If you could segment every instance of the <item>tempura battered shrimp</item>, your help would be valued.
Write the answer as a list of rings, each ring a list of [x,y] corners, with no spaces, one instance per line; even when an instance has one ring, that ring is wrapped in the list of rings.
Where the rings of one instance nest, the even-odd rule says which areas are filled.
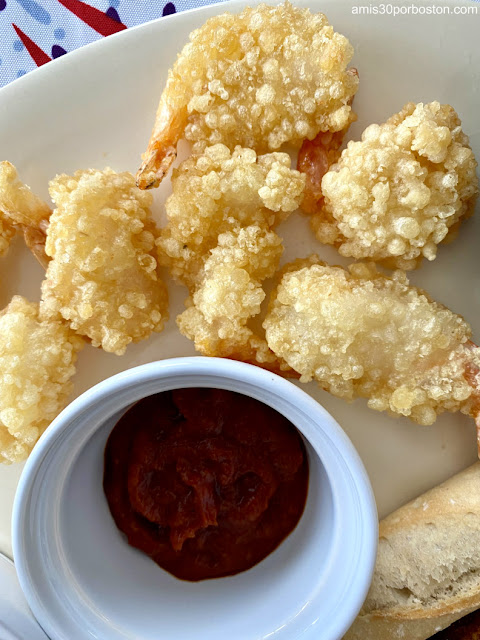
[[[168,224],[161,232],[157,241],[160,262],[169,268],[174,278],[183,283],[192,291],[201,283],[203,276],[203,264],[210,251],[217,246],[219,234],[251,225],[257,225],[266,229],[271,229],[299,207],[306,179],[298,172],[290,169],[291,159],[286,153],[273,153],[258,157],[253,150],[238,147],[232,152],[224,145],[219,144],[207,148],[201,155],[194,155],[185,161],[173,172],[172,181],[173,192],[166,202]]]
[[[347,39],[334,31],[323,14],[315,14],[286,2],[276,6],[259,5],[253,8],[248,7],[239,15],[225,14],[211,18],[201,27],[193,32],[168,75],[167,83],[160,100],[155,123],[148,147],[137,175],[137,185],[143,189],[158,186],[176,156],[177,142],[183,137],[192,142],[194,153],[202,152],[206,146],[222,143],[232,149],[237,145],[251,148],[260,153],[279,149],[285,142],[299,147],[303,140],[315,138],[319,132],[337,132],[346,129],[353,118],[350,102],[358,87],[358,78],[346,70],[353,54],[353,49]]]
[[[204,153],[190,157],[173,174],[173,192],[166,204],[168,223],[157,242],[160,262],[169,267],[173,276],[189,288],[188,308],[177,320],[181,332],[194,341],[196,347],[201,353],[245,360],[280,370],[282,365],[269,350],[264,339],[251,326],[251,319],[259,313],[261,303],[265,297],[261,282],[274,274],[283,249],[281,239],[271,229],[299,206],[306,178],[290,168],[291,158],[285,153],[273,153],[258,157],[253,150],[238,147],[232,152],[223,144],[207,147]]]
[[[224,233],[218,237],[218,244],[211,252],[204,265],[204,275],[201,285],[197,287],[189,301],[187,310],[177,317],[177,323],[182,334],[195,342],[196,349],[205,355],[232,358],[272,367],[277,360],[269,350],[265,341],[254,332],[249,325],[249,320],[260,312],[260,306],[265,297],[261,282],[274,274],[283,250],[281,239],[274,232],[263,229],[257,225],[251,226]]]
[[[20,296],[15,296],[4,310],[0,312],[0,462],[8,464],[26,459],[41,434],[63,408],[72,389],[71,378],[75,372],[75,363],[78,351],[83,347],[84,341],[72,332],[63,321],[39,319],[38,305],[28,301]]]
[[[5,255],[11,240],[15,234],[16,226],[22,229],[27,245],[45,268],[48,260],[44,252],[45,236],[51,211],[50,207],[31,191],[29,187],[19,180],[16,168],[9,161],[2,161],[0,165],[0,255]]]
[[[151,195],[137,189],[133,176],[127,172],[118,174],[108,168],[103,171],[92,170],[78,171],[73,176],[59,175],[50,184],[50,194],[56,205],[47,232],[46,253],[51,258],[42,287],[41,318],[64,318],[76,332],[89,337],[94,346],[100,346],[106,351],[122,355],[128,344],[145,339],[153,332],[161,332],[168,314],[167,310],[168,300],[166,287],[157,274],[157,262],[154,255],[156,229],[150,214]]]
[[[349,271],[322,263],[314,257],[307,261],[299,261],[287,268],[272,300],[264,325],[268,346],[301,375],[301,381],[317,380],[321,387],[337,396],[350,400],[356,397],[366,397],[370,408],[405,416],[422,425],[432,424],[439,413],[461,411],[478,419],[480,402],[480,349],[470,341],[471,329],[465,320],[430,298],[425,292],[410,285],[404,273],[396,272],[391,278],[383,275],[371,264],[358,263],[350,266]]]
[[[452,237],[462,220],[472,215],[478,192],[477,164],[458,116],[451,106],[434,102],[427,104],[408,104],[384,124],[370,126],[363,132],[361,142],[350,142],[338,161],[323,177],[320,190],[305,198],[305,209],[314,213],[311,220],[312,227],[319,241],[336,246],[341,255],[358,259],[368,258],[391,268],[413,269],[419,266],[424,257],[431,261],[436,257],[438,244]],[[319,197],[318,206],[309,205]]]

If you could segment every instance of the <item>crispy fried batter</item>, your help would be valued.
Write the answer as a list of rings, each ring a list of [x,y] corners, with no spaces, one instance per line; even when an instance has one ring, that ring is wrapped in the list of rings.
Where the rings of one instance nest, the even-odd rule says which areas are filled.
[[[275,359],[268,349],[265,340],[256,335],[248,325],[249,320],[260,312],[260,306],[265,297],[261,283],[266,277],[271,277],[277,267],[283,248],[281,240],[277,234],[255,225],[226,232],[218,236],[218,244],[211,252],[204,265],[204,275],[202,283],[195,291],[189,300],[187,310],[177,317],[177,322],[181,333],[195,342],[196,349],[205,355],[227,357],[264,364],[273,363]]]
[[[51,258],[42,288],[41,315],[48,318],[64,317],[78,334],[88,336],[94,346],[100,346],[106,351],[122,355],[128,344],[147,338],[153,331],[162,331],[167,315],[167,289],[157,275],[157,262],[154,256],[155,227],[149,211],[151,196],[137,189],[132,175],[127,172],[118,174],[108,168],[103,171],[89,170],[76,172],[73,177],[65,175],[57,176],[50,184],[50,194],[57,207],[52,214],[47,236],[46,252]]]
[[[9,161],[1,161],[0,166],[0,255],[5,255],[8,249],[11,240],[15,234],[15,225],[22,226],[27,238],[36,233],[41,233],[44,239],[44,233],[51,212],[50,207],[32,192],[29,187],[19,180],[16,168]]]
[[[353,119],[350,102],[358,87],[358,77],[346,71],[353,54],[353,48],[344,36],[335,32],[323,14],[292,6],[289,2],[275,6],[260,5],[253,8],[248,7],[239,15],[225,14],[210,18],[205,24],[190,35],[190,41],[183,49],[169,73],[167,83],[160,100],[155,124],[143,164],[137,175],[137,183],[142,189],[158,185],[175,157],[177,141],[184,136],[193,143],[195,152],[201,152],[209,145],[223,143],[232,148],[237,144],[254,149],[260,153],[278,149],[286,142],[299,146],[305,138],[312,139],[321,131],[339,131],[346,128]]]
[[[176,319],[181,332],[194,341],[197,349],[203,354],[237,358],[280,368],[277,360],[269,350],[263,337],[258,336],[249,325],[250,319],[259,313],[261,303],[265,297],[261,282],[274,274],[283,249],[281,239],[270,229],[300,205],[306,177],[290,169],[290,156],[281,152],[257,157],[253,150],[238,147],[232,152],[224,145],[218,144],[207,148],[203,154],[191,156],[173,173],[173,193],[166,203],[168,222],[158,241],[160,261],[169,267],[174,277],[187,285],[190,291],[187,310]]]
[[[475,390],[466,377],[466,370],[470,362],[479,362],[480,350],[470,343],[471,327],[459,316],[432,300],[425,292],[410,285],[403,272],[396,272],[392,278],[380,274],[372,264],[354,264],[348,270],[323,264],[314,257],[307,261],[299,261],[288,267],[272,300],[264,325],[268,346],[301,375],[304,382],[314,379],[325,389],[336,395],[350,400],[356,397],[368,398],[370,408],[407,416],[417,423],[425,425],[433,423],[440,412],[460,410],[468,414],[474,414]]]
[[[30,188],[19,180],[16,168],[9,161],[4,161],[0,163],[0,209],[12,224],[17,224],[35,228],[39,228],[43,222],[48,220],[51,212],[50,207],[30,190]]]
[[[384,124],[370,126],[364,131],[361,142],[350,142],[336,165],[330,168],[322,179],[323,207],[312,217],[312,228],[321,242],[335,245],[342,255],[359,259],[368,258],[393,268],[412,269],[418,267],[424,257],[431,261],[436,257],[437,245],[458,227],[461,220],[472,214],[478,193],[477,164],[457,114],[451,106],[433,102],[429,104],[408,104]]]
[[[5,256],[9,248],[12,239],[15,235],[16,230],[2,214],[3,213],[0,209],[0,256]]]
[[[253,150],[238,147],[231,153],[226,146],[218,144],[206,149],[204,153],[187,159],[172,175],[173,192],[165,204],[169,224],[161,233],[157,243],[160,249],[159,259],[170,268],[173,276],[193,290],[203,279],[203,263],[210,250],[216,246],[219,234],[249,225],[257,225],[270,229],[298,207],[305,182],[305,177],[290,169],[291,158],[285,153],[274,153],[257,157]]]
[[[31,303],[20,296],[15,296],[10,303],[0,314],[0,462],[8,464],[25,459],[42,433],[65,405],[72,388],[71,378],[75,372],[76,353],[84,346],[84,341],[73,333],[64,322],[56,320],[40,320],[38,316],[38,304]]]

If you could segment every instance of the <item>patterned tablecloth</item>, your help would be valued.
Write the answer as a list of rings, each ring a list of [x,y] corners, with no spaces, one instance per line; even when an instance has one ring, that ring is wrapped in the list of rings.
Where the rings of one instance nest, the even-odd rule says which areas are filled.
[[[46,63],[88,43],[130,27],[170,14],[212,3],[218,0],[88,0],[88,3],[78,0],[0,0],[0,87]]]

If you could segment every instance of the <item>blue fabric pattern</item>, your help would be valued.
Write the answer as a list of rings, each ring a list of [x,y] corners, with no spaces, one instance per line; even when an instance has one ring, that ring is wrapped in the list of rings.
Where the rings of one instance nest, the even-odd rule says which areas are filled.
[[[178,12],[216,2],[220,0],[123,0],[43,0],[0,0],[0,87],[48,62],[84,45],[116,32],[142,23]]]

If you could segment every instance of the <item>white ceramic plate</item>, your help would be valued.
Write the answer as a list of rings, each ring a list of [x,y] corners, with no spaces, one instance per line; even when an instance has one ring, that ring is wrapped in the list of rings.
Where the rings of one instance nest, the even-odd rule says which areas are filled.
[[[230,4],[216,5],[162,19],[118,34],[61,58],[12,83],[0,91],[0,155],[18,166],[22,178],[43,197],[48,197],[47,181],[58,172],[72,172],[78,168],[111,166],[115,169],[135,171],[151,130],[157,103],[168,69],[191,30],[204,22],[207,17],[228,9],[238,12],[246,3],[235,0]],[[480,158],[480,126],[477,119],[480,94],[480,49],[478,42],[480,7],[475,1],[464,6],[479,6],[478,16],[453,15],[454,4],[448,4],[452,15],[356,15],[349,0],[303,0],[297,4],[324,11],[336,29],[348,36],[356,50],[354,62],[360,72],[361,84],[354,104],[360,118],[348,134],[355,139],[370,122],[382,121],[409,101],[430,101],[435,99],[453,104],[459,112],[476,154]],[[364,400],[350,405],[321,391],[313,383],[305,387],[340,423],[357,447],[371,478],[381,516],[474,461],[476,452],[473,422],[462,415],[443,415],[433,427],[424,428],[368,410]],[[480,302],[478,246],[479,219],[465,222],[454,244],[439,249],[439,258],[412,275],[413,282],[427,289],[434,297],[468,318],[480,340]],[[95,383],[123,369],[162,358],[195,354],[192,345],[177,332],[174,319],[183,307],[186,289],[171,285],[171,320],[163,333],[133,347],[121,358],[88,347],[80,354],[75,390],[76,396]],[[1,307],[17,292],[37,300],[42,271],[19,243],[2,264]],[[294,214],[280,230],[286,241],[285,261],[317,251],[324,260],[346,264],[333,249],[319,245],[311,235],[305,218]],[[0,550],[11,553],[10,530],[11,505],[20,467],[0,468]],[[162,217],[162,203],[169,191],[167,181],[156,193],[156,216]]]
[[[0,640],[49,640],[37,623],[30,610],[24,597],[17,578],[14,563],[0,553]]]

